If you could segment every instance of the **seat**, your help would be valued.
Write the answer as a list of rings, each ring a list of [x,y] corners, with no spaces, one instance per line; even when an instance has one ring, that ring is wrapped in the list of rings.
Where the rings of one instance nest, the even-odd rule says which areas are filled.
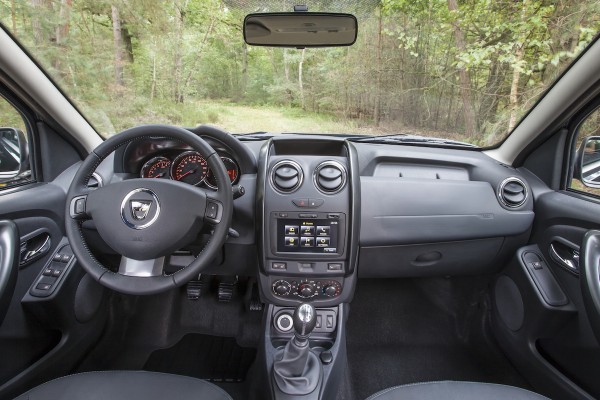
[[[548,400],[547,398],[533,392],[515,387],[497,384],[467,382],[445,381],[438,382],[430,382],[410,384],[389,388],[370,396],[367,400],[437,400],[439,399],[450,400]]]
[[[186,399],[209,400],[232,400],[228,394],[218,387],[206,381],[185,376],[143,371],[105,371],[101,372],[92,372],[70,375],[47,382],[19,396],[14,400],[47,400],[51,399],[72,400],[143,400]]]

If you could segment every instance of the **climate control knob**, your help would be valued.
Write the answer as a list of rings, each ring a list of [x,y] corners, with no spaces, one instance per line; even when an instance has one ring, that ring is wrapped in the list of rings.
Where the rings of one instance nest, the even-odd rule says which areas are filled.
[[[291,286],[290,283],[284,280],[279,280],[274,283],[272,287],[275,294],[281,296],[285,296],[289,294],[291,290]]]
[[[298,289],[298,294],[300,297],[307,298],[313,297],[315,294],[316,289],[314,283],[310,283],[306,282],[308,283],[301,283]]]
[[[331,297],[335,296],[337,293],[336,287],[331,285],[327,286],[326,285],[323,289],[323,292],[326,296]]]

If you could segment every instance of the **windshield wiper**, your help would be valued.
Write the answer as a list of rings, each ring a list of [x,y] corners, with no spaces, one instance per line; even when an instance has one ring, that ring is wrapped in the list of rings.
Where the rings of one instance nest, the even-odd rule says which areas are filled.
[[[349,138],[348,140],[356,142],[374,143],[393,144],[419,144],[430,145],[451,146],[475,148],[478,148],[479,146],[468,143],[455,140],[429,137],[407,134],[393,134],[395,135],[376,136],[372,136],[356,138]]]

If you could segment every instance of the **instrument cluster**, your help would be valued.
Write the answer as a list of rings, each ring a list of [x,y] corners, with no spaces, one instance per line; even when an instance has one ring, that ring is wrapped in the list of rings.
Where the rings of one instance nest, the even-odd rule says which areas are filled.
[[[195,151],[184,151],[177,154],[165,154],[153,157],[146,161],[141,168],[140,175],[143,178],[160,179],[170,179],[179,181],[198,186],[203,185],[215,190],[217,189],[217,182],[204,157],[199,153]],[[240,169],[236,161],[226,153],[219,152],[232,184],[236,184],[239,179]]]

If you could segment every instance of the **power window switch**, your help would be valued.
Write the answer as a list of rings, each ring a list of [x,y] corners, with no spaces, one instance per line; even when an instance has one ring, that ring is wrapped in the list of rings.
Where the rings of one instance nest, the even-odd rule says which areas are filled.
[[[61,262],[66,263],[68,263],[70,261],[71,257],[71,255],[65,254],[64,253],[61,257]]]
[[[57,253],[53,256],[52,261],[58,262],[62,262],[62,254],[58,253]]]
[[[532,269],[538,270],[543,268],[543,263],[540,261],[535,261],[531,262]]]
[[[51,284],[43,283],[38,283],[36,287],[36,289],[40,290],[44,290],[45,291],[50,289],[51,288]]]
[[[55,277],[59,277],[61,275],[62,271],[63,270],[58,269],[54,269],[53,271],[52,269],[52,274],[51,276]]]
[[[43,272],[42,274],[45,276],[52,276],[54,271],[54,270],[50,268],[46,268]]]

